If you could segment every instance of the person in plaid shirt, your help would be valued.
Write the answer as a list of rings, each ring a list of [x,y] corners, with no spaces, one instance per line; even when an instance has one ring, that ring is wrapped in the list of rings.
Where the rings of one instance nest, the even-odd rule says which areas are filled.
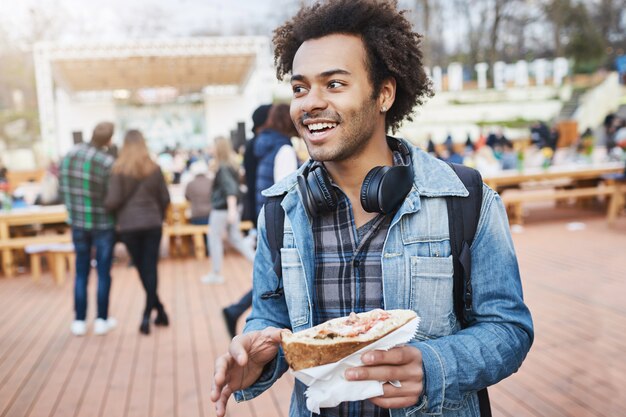
[[[282,328],[298,332],[339,316],[376,309],[413,309],[421,321],[412,341],[385,351],[369,351],[360,356],[364,365],[348,368],[342,376],[349,381],[396,381],[400,384],[382,384],[381,394],[361,401],[344,401],[334,407],[321,407],[321,416],[364,417],[411,417],[420,416],[475,417],[482,414],[478,392],[517,371],[533,342],[532,316],[523,301],[520,276],[504,206],[496,193],[483,184],[482,203],[476,234],[470,250],[472,297],[467,328],[462,328],[454,309],[452,248],[446,197],[466,197],[470,193],[450,166],[404,140],[390,136],[419,104],[432,95],[431,83],[423,65],[420,38],[394,0],[325,0],[303,8],[273,34],[278,78],[289,74],[292,90],[290,115],[312,158],[297,171],[263,192],[266,197],[280,198],[285,217],[280,253],[282,280],[274,270],[269,230],[263,210],[258,219],[258,242],[253,275],[253,306],[242,335],[234,337],[227,352],[216,359],[211,397],[218,417],[223,417],[231,394],[237,401],[252,400],[272,386],[289,369],[280,345]],[[313,415],[304,382],[294,381],[289,417]]]
[[[109,122],[100,122],[94,129],[90,143],[79,143],[63,158],[60,171],[60,187],[64,202],[68,211],[76,257],[76,272],[74,293],[75,319],[71,326],[71,332],[78,336],[86,335],[87,287],[88,277],[90,272],[92,248],[95,248],[95,259],[98,278],[97,301],[97,317],[94,323],[94,333],[100,335],[105,334],[116,325],[116,320],[108,315],[109,297],[111,282],[110,272],[115,238],[114,217],[106,211],[104,204],[110,172],[114,159],[106,150],[110,146],[115,126]]]

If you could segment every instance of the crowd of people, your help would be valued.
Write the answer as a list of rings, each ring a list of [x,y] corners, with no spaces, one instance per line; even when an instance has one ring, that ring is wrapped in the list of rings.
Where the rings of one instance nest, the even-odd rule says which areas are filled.
[[[441,144],[435,145],[432,136],[428,138],[426,148],[427,152],[439,159],[453,163],[463,164],[477,169],[484,175],[496,174],[502,170],[521,169],[525,167],[544,167],[556,164],[590,162],[593,153],[601,149],[602,155],[601,160],[618,161],[623,160],[623,150],[626,146],[626,122],[615,114],[608,114],[602,127],[597,132],[590,128],[584,129],[568,146],[558,146],[560,134],[556,124],[551,126],[540,120],[530,126],[528,139],[513,141],[506,136],[502,128],[491,130],[485,136],[482,132],[475,140],[468,134],[465,141],[457,141],[449,134]],[[599,133],[603,138],[598,138]]]
[[[170,199],[168,184],[177,183],[184,187],[184,195],[190,204],[190,224],[207,225],[207,252],[210,256],[211,271],[199,279],[205,284],[223,284],[222,268],[224,252],[223,237],[250,262],[254,262],[255,242],[244,238],[240,229],[241,214],[255,225],[265,198],[260,192],[297,169],[299,164],[291,139],[297,132],[289,114],[289,104],[277,103],[260,106],[253,114],[253,138],[249,140],[242,161],[235,152],[229,138],[221,137],[215,138],[209,152],[168,150],[156,156],[150,153],[142,133],[137,130],[126,131],[120,151],[110,152],[115,125],[109,122],[99,123],[94,129],[90,143],[78,143],[63,158],[56,174],[52,168],[46,172],[38,200],[42,204],[62,202],[67,207],[77,259],[74,294],[75,319],[70,327],[72,333],[79,336],[87,334],[87,284],[93,261],[97,274],[97,315],[93,325],[93,334],[104,335],[116,326],[117,322],[108,312],[114,244],[119,241],[123,243],[138,274],[145,293],[146,300],[139,327],[141,333],[150,334],[151,323],[160,326],[169,325],[169,317],[158,293],[158,263],[164,222]],[[238,319],[251,305],[252,293],[251,289],[237,302],[222,309],[229,333],[234,338]],[[254,227],[250,234],[255,235]]]

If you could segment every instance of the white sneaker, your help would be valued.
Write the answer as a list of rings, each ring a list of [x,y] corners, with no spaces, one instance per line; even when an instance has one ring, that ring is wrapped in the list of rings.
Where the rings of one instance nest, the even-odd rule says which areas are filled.
[[[106,320],[99,318],[95,320],[94,325],[94,335],[104,335],[117,326],[117,322],[115,318],[110,317]]]
[[[220,284],[224,282],[224,278],[220,275],[213,273],[209,273],[201,278],[201,282],[207,284]]]
[[[86,334],[87,330],[87,326],[86,321],[82,320],[74,320],[71,325],[71,332],[76,336],[83,336]]]

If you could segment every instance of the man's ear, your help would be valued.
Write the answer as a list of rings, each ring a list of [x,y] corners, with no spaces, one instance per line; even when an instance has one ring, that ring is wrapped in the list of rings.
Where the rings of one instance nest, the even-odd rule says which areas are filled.
[[[396,86],[396,81],[394,77],[389,77],[382,82],[378,99],[380,111],[384,113],[389,110],[392,106],[395,100]]]

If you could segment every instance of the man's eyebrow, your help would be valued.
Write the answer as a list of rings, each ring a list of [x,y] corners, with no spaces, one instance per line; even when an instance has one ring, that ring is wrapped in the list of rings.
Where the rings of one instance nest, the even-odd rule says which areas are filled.
[[[334,75],[348,75],[352,74],[349,71],[337,68],[338,69],[334,69],[328,70],[323,72],[318,75],[318,78],[326,78],[330,77]]]
[[[338,69],[332,69],[325,71],[322,72],[315,77],[319,79],[323,79],[336,75],[350,75],[352,74],[348,71],[343,69],[336,68]],[[291,82],[296,81],[301,81],[305,80],[306,77],[300,74],[294,74],[291,78]]]

